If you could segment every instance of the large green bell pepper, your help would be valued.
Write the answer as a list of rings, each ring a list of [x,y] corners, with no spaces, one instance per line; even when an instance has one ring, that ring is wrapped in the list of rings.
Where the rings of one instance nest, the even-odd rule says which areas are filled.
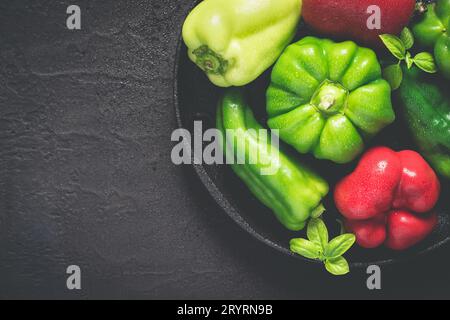
[[[268,207],[272,209],[278,219],[286,228],[296,231],[303,229],[307,220],[312,216],[318,216],[325,210],[321,203],[322,199],[328,192],[328,184],[313,172],[292,159],[270,143],[271,139],[267,137],[263,139],[259,130],[263,128],[255,119],[251,110],[246,103],[240,90],[236,88],[227,91],[220,103],[217,112],[217,127],[225,137],[227,131],[232,130],[234,136],[227,136],[223,145],[225,153],[229,157],[235,159],[232,169],[243,181],[257,198]],[[244,164],[238,164],[237,155],[242,155],[246,160]],[[258,161],[250,161],[251,155],[258,155]]]
[[[423,46],[434,49],[434,54],[437,66],[444,76],[450,79],[450,0],[438,0],[437,2],[428,4],[427,10],[421,19],[413,25],[412,30],[418,42]]]
[[[404,67],[404,79],[400,88],[399,93],[402,109],[412,134],[416,141],[422,153],[431,163],[434,168],[442,175],[450,179],[450,94],[448,90],[448,83],[443,82],[434,75],[430,75],[423,72],[416,68],[409,70]]]
[[[204,0],[188,15],[183,27],[183,39],[188,48],[188,55],[207,75],[214,84],[221,87],[242,86],[252,82],[273,64],[286,46],[290,43],[295,34],[301,14],[302,0],[266,0],[262,1],[236,0]]]
[[[328,159],[338,163],[345,163],[354,159],[364,148],[364,139],[374,135],[387,125],[393,122],[395,118],[391,102],[391,90],[389,84],[381,78],[381,68],[374,51],[360,47],[350,41],[335,43],[329,40],[307,37],[288,47],[279,59],[272,72],[272,81],[267,92],[267,110],[269,117],[268,124],[271,129],[279,129],[280,138],[302,153],[312,152],[318,159]]]

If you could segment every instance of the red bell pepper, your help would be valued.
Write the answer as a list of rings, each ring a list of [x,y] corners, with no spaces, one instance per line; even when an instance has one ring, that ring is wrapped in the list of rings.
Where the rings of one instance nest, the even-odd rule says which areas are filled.
[[[387,33],[398,35],[408,23],[413,14],[415,7],[415,0],[318,0],[303,0],[302,15],[306,23],[314,30],[328,36],[342,38],[346,40],[352,39],[357,42],[361,42],[372,47],[378,47],[382,46],[379,35]],[[375,8],[379,9],[379,14],[376,19],[380,22],[380,28],[369,28],[369,24],[372,20],[373,14]]]
[[[397,152],[385,147],[377,147],[368,151],[361,159],[355,171],[346,177],[336,185],[334,196],[336,205],[338,209],[346,219],[345,224],[347,229],[355,234],[359,245],[365,248],[375,248],[384,243],[388,247],[395,250],[402,250],[408,248],[424,239],[433,229],[437,223],[437,217],[435,213],[426,213],[433,209],[439,197],[440,191],[440,183],[434,171],[418,153],[408,150]]]

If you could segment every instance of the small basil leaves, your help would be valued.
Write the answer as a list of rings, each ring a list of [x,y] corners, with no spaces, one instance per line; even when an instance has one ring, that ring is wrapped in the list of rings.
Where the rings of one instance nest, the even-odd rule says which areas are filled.
[[[386,81],[388,81],[393,91],[399,88],[403,79],[403,73],[400,64],[404,60],[408,69],[415,65],[422,70],[428,73],[437,73],[437,68],[433,56],[427,52],[423,52],[419,53],[413,57],[408,50],[412,48],[414,44],[414,37],[410,29],[404,28],[399,37],[394,35],[386,34],[380,35],[381,40],[390,52],[398,61],[397,63],[386,67],[383,71],[383,76]]]
[[[352,247],[356,240],[355,234],[343,234],[329,241],[329,237],[327,228],[324,222],[319,218],[314,218],[309,221],[307,228],[307,239],[300,238],[292,239],[290,242],[290,250],[295,253],[309,259],[315,259],[324,262],[327,271],[334,275],[343,275],[349,273],[349,266],[347,260],[341,256]]]

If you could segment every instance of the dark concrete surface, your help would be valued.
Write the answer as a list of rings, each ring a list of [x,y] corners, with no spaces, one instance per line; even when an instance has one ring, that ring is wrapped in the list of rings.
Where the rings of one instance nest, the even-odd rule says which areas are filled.
[[[176,126],[172,97],[173,75],[176,45],[182,22],[193,1],[153,0],[83,0],[69,1],[39,0],[1,0],[0,5],[0,298],[124,298],[175,299],[218,298],[244,299],[367,298],[450,298],[450,261],[447,247],[420,260],[383,268],[382,291],[376,292],[367,291],[365,270],[353,270],[349,276],[337,278],[327,275],[321,268],[286,257],[257,242],[237,226],[213,203],[189,167],[176,167],[170,162],[171,132]],[[69,4],[78,4],[82,10],[82,31],[71,31],[66,28],[66,9]],[[80,265],[82,272],[82,291],[66,290],[66,267],[72,264]]]

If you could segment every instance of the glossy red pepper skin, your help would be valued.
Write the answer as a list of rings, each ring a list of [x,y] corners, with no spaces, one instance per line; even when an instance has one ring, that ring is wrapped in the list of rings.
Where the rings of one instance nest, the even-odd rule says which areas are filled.
[[[369,220],[346,220],[344,224],[345,224],[345,229],[355,234],[357,240],[356,241],[359,246],[369,249],[379,247],[385,242],[387,234],[386,227],[386,216],[384,213],[381,215],[376,217]]]
[[[376,147],[366,152],[361,159],[355,171],[338,183],[335,189],[334,197],[337,208],[346,219],[345,223],[346,229],[356,234],[358,244],[365,248],[375,248],[385,243],[387,247],[396,250],[402,250],[411,246],[422,240],[430,233],[436,224],[437,218],[435,214],[424,214],[434,208],[439,198],[440,190],[440,183],[434,171],[422,157],[416,152],[408,150],[397,152],[385,147]]]
[[[387,240],[385,244],[388,248],[395,250],[404,250],[422,241],[434,228],[437,224],[438,220],[437,215],[433,213],[425,215],[415,215],[403,210],[394,210],[389,213],[386,220],[387,226]]]
[[[345,219],[345,226],[346,230],[355,234],[357,244],[362,247],[368,249],[376,248],[380,246],[384,243],[386,247],[395,250],[404,250],[418,243],[424,239],[430,234],[437,224],[438,220],[437,215],[433,213],[417,215],[403,210],[394,210],[377,217],[365,221]]]
[[[408,209],[411,211],[418,213],[424,213],[429,211],[435,206],[440,194],[440,184],[437,176],[431,167],[420,154],[414,151],[406,150],[397,153],[402,167],[402,173],[397,192],[394,199],[393,208],[400,209]]]
[[[434,207],[439,197],[440,189],[440,183],[434,171],[422,157],[416,152],[407,150],[407,151],[396,152],[386,147],[375,147],[367,152],[360,161],[355,171],[337,184],[334,195],[336,204],[340,212],[347,218],[353,220],[366,220],[393,209],[404,209],[419,213],[428,212]]]

